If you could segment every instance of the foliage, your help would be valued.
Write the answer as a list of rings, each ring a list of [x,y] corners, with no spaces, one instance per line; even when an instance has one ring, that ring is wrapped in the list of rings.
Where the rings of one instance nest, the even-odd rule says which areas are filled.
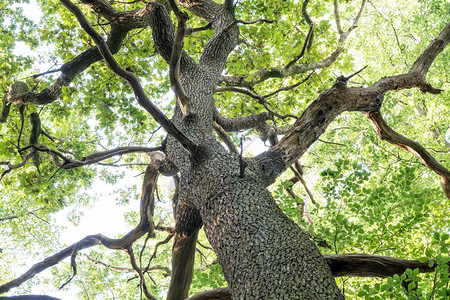
[[[340,278],[339,285],[349,299],[448,299],[450,295],[448,269],[450,240],[449,233],[448,201],[440,188],[438,178],[409,153],[381,141],[365,119],[358,113],[345,113],[336,119],[302,159],[307,183],[318,204],[312,204],[301,184],[292,185],[288,180],[293,174],[288,171],[271,187],[273,195],[284,212],[310,234],[322,252],[336,254],[361,252],[410,259],[433,260],[437,267],[434,273],[420,275],[417,268],[386,279]],[[418,56],[449,20],[450,4],[447,0],[409,0],[401,1],[378,0],[369,2],[359,26],[344,45],[343,52],[333,65],[316,71],[309,81],[294,89],[277,94],[267,100],[278,113],[299,115],[321,92],[330,87],[338,76],[354,73],[365,65],[370,66],[349,83],[355,86],[369,86],[382,77],[406,72]],[[26,265],[41,260],[67,246],[59,241],[65,225],[54,220],[63,209],[73,210],[73,220],[83,220],[79,211],[90,207],[95,200],[87,191],[103,179],[112,185],[125,174],[109,166],[84,167],[71,170],[59,170],[48,156],[43,156],[39,171],[31,164],[7,174],[0,183],[0,277],[4,282],[20,274],[9,266],[26,258]],[[93,65],[64,89],[60,99],[48,105],[25,108],[25,116],[38,111],[44,131],[58,139],[40,138],[47,146],[78,159],[90,153],[125,145],[156,146],[163,140],[163,133],[158,132],[159,125],[139,107],[129,86],[111,72],[102,61]],[[52,69],[73,58],[93,43],[74,18],[59,2],[38,0],[37,2],[7,0],[0,3],[0,89],[4,95],[14,80],[23,80],[32,88],[40,90],[50,86],[57,77],[51,74],[37,78],[29,76]],[[237,2],[236,13],[238,19],[249,20],[260,18],[276,20],[276,25],[261,23],[240,26],[241,42],[229,58],[225,73],[253,79],[259,70],[286,65],[299,53],[309,28],[302,16],[300,1],[246,0]],[[408,90],[386,94],[382,111],[387,122],[398,132],[428,147],[438,162],[448,169],[450,165],[448,150],[450,105],[450,52],[447,48],[434,62],[427,76],[428,81],[444,91],[438,96]],[[78,298],[109,299],[113,295],[122,299],[136,299],[139,289],[133,273],[115,271],[93,263],[82,254],[109,265],[131,268],[124,253],[96,247],[79,254],[77,278],[68,286],[78,286]],[[143,82],[148,96],[170,117],[175,101],[171,93],[167,65],[155,51],[148,28],[130,32],[116,58],[123,67],[132,67]],[[316,26],[312,48],[299,62],[306,63],[323,60],[338,47],[338,35],[333,16],[333,1],[311,1],[307,9]],[[31,125],[26,117],[22,131],[19,109],[13,106],[8,121],[0,125],[0,161],[20,162],[21,158],[18,148],[27,146]],[[222,271],[211,250],[200,248],[201,254],[197,252],[193,284],[190,291],[192,295],[204,290],[227,286]],[[265,108],[247,95],[225,92],[215,95],[218,110],[227,118],[263,112]],[[272,78],[253,87],[257,94],[266,95],[279,88],[291,85],[305,78],[305,73],[285,78]],[[186,37],[184,49],[197,60],[213,31],[207,30]],[[70,263],[64,263],[52,268],[51,276],[40,283],[50,291],[62,285],[71,274]],[[169,187],[160,185],[161,202],[157,203],[155,220],[172,226]],[[151,272],[151,293],[163,299],[171,279],[163,270]],[[350,26],[360,6],[355,1],[339,1],[342,27]],[[152,264],[170,267],[171,243],[159,247]],[[147,243],[141,262],[148,262],[158,241],[164,239],[168,233],[160,232]],[[147,163],[148,159],[145,155],[135,154],[105,163]],[[125,189],[119,194],[117,204],[137,203],[137,193]],[[82,8],[100,33],[109,29],[87,8]],[[30,6],[40,8],[43,17],[38,21],[31,20],[24,11]],[[313,225],[307,222],[298,206],[303,201],[307,202]],[[253,138],[256,132],[246,131],[230,135],[237,146],[239,137]],[[205,22],[190,14],[188,25],[192,27],[205,26]],[[115,8],[128,10],[143,7],[139,2],[132,5],[116,3]],[[137,224],[139,219],[136,212],[125,216],[129,224]],[[138,254],[145,243],[143,238],[133,246]],[[300,197],[292,198],[285,192],[291,186]],[[135,174],[143,171],[142,165],[129,166]],[[130,184],[139,186],[141,177],[130,179]],[[199,242],[207,246],[206,237],[201,232]],[[289,120],[276,119],[277,126],[285,125]],[[17,291],[29,291],[32,287],[24,286]],[[260,152],[262,146],[247,151]],[[104,202],[113,205],[110,198]],[[39,278],[30,284],[38,284]]]

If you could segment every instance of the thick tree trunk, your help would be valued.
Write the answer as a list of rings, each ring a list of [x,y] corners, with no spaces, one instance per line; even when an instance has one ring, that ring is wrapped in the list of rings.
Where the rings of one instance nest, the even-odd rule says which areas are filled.
[[[193,164],[189,176],[189,189],[201,214],[206,234],[217,255],[232,292],[233,299],[343,299],[328,265],[315,245],[297,225],[285,216],[259,178],[248,169],[242,179],[239,175],[239,161],[237,156],[221,152],[202,162]]]

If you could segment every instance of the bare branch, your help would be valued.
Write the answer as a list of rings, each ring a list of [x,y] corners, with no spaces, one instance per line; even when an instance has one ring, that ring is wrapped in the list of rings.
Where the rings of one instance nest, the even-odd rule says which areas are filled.
[[[153,300],[157,300],[154,296],[150,294],[146,285],[144,276],[141,268],[137,265],[133,250],[131,246],[130,246],[123,250],[127,253],[128,257],[129,256],[132,267],[138,276],[140,280],[140,285],[141,291],[144,291],[144,293],[147,299]]]
[[[450,200],[450,171],[445,168],[440,164],[418,143],[411,140],[396,132],[385,122],[379,111],[367,113],[365,114],[368,119],[381,139],[389,142],[390,143],[411,153],[421,160],[424,165],[441,177],[441,184],[446,195]]]
[[[124,272],[128,272],[129,273],[134,272],[134,270],[129,268],[119,267],[110,265],[100,261],[94,259],[89,256],[90,255],[84,254],[85,257],[90,261],[98,265],[101,265],[107,268],[112,270]]]
[[[140,105],[144,107],[161,126],[195,157],[198,157],[198,147],[179,130],[148,98],[138,79],[134,73],[122,69],[115,59],[106,43],[100,34],[98,34],[86,18],[80,9],[69,0],[60,0],[76,17],[82,27],[94,41],[98,48],[102,56],[105,60],[108,66],[115,74],[129,82],[135,93],[136,98]]]

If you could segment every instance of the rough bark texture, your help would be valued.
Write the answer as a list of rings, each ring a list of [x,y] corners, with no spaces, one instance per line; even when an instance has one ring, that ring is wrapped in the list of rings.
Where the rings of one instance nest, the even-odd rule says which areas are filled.
[[[186,297],[192,277],[196,237],[202,224],[221,265],[230,288],[232,299],[344,299],[335,282],[330,266],[335,270],[341,268],[343,274],[351,274],[356,258],[342,257],[336,262],[329,264],[306,234],[282,212],[266,188],[288,167],[303,155],[338,115],[346,111],[366,112],[370,119],[378,114],[386,91],[417,87],[426,92],[440,93],[424,80],[426,73],[434,59],[450,42],[450,25],[446,26],[414,64],[409,73],[383,78],[368,88],[347,87],[348,78],[343,77],[311,103],[292,125],[286,129],[285,136],[276,144],[276,129],[271,149],[253,158],[242,160],[237,153],[227,152],[212,135],[214,120],[227,132],[255,127],[265,134],[273,129],[263,123],[273,117],[272,112],[232,119],[222,118],[217,112],[213,96],[220,81],[230,85],[252,88],[256,84],[269,78],[289,76],[330,65],[342,51],[341,46],[361,16],[365,0],[353,25],[345,32],[340,27],[339,47],[325,60],[305,65],[290,63],[285,67],[262,70],[248,83],[243,77],[221,76],[228,56],[238,43],[239,31],[235,17],[233,0],[225,0],[222,5],[210,0],[179,0],[180,5],[212,24],[215,34],[206,45],[198,63],[176,46],[176,89],[183,89],[191,105],[190,114],[184,115],[177,104],[173,119],[169,120],[148,98],[134,73],[123,70],[111,54],[118,51],[125,36],[131,29],[151,26],[156,50],[169,65],[172,56],[175,27],[165,6],[157,2],[149,2],[144,9],[119,13],[104,0],[85,0],[81,1],[111,22],[111,32],[107,44],[87,21],[80,10],[70,0],[60,0],[75,15],[83,28],[94,40],[97,47],[88,50],[62,66],[60,77],[51,88],[37,93],[31,92],[23,93],[5,101],[3,105],[18,104],[45,104],[54,101],[61,92],[61,88],[87,67],[103,57],[110,68],[133,87],[137,100],[169,134],[164,145],[167,160],[152,163],[146,170],[141,202],[141,220],[137,227],[121,239],[110,239],[100,235],[90,236],[37,264],[20,277],[0,287],[0,294],[19,285],[41,271],[69,256],[73,259],[79,250],[100,244],[112,249],[126,250],[148,299],[153,297],[146,291],[143,271],[137,266],[131,246],[139,237],[153,233],[153,197],[158,171],[173,175],[178,171],[181,177],[176,196],[176,237],[174,242],[172,279],[168,299],[182,299]],[[382,276],[402,271],[406,264],[397,265],[382,258],[366,262],[365,267]],[[89,156],[79,162],[66,160],[61,154],[46,148],[34,147],[33,151],[42,151],[77,167],[107,156],[128,151],[123,149],[102,153],[100,158]],[[448,181],[448,171],[433,164],[432,158],[422,154],[429,167]],[[389,135],[405,148],[420,149],[406,140],[399,141],[395,132]],[[225,290],[217,290],[217,299],[226,299]],[[383,273],[379,267],[389,263],[394,267]],[[303,12],[305,18],[312,22],[307,15],[305,0]],[[383,138],[383,132],[390,132],[389,128],[379,131]],[[363,274],[363,268],[353,274]],[[132,149],[146,152],[150,149]]]

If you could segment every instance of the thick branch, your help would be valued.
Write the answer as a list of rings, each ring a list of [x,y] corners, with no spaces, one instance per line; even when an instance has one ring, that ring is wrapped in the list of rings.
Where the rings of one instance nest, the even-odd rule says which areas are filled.
[[[422,263],[417,260],[410,260],[400,259],[384,256],[379,256],[364,254],[345,254],[341,255],[324,255],[327,262],[330,267],[334,277],[350,276],[363,277],[379,277],[383,278],[392,276],[396,274],[403,274],[408,268],[413,270],[419,268],[420,273],[425,273],[434,272],[434,267],[429,267],[428,261]],[[186,300],[206,300],[210,299],[231,300],[231,292],[229,288],[218,288],[218,289],[206,291],[193,296]]]
[[[211,0],[178,0],[181,6],[187,9],[194,14],[202,18],[211,23],[216,22],[222,11],[222,5],[218,4]]]
[[[365,114],[368,119],[381,139],[386,141],[413,154],[427,167],[441,177],[441,184],[446,195],[450,200],[450,171],[445,168],[434,159],[429,152],[418,143],[411,140],[393,130],[384,120],[379,111],[367,113]]]
[[[172,87],[173,91],[174,90],[181,109],[184,115],[190,115],[192,112],[192,106],[191,101],[186,94],[180,80],[180,64],[182,53],[182,51],[186,29],[186,22],[188,18],[187,14],[180,11],[174,0],[169,0],[172,9],[176,15],[178,20],[178,26],[176,32],[171,55],[170,62],[170,68],[169,75]]]
[[[265,112],[257,114],[242,117],[230,118],[226,118],[217,113],[216,121],[224,130],[228,132],[232,132],[249,129],[254,128],[264,121],[271,119],[270,113]]]
[[[395,274],[402,274],[408,268],[412,269],[419,268],[421,273],[425,273],[434,272],[434,267],[429,267],[429,261],[424,262],[422,263],[417,260],[411,260],[401,259],[385,256],[380,256],[365,254],[344,254],[340,255],[324,255],[333,273],[334,277],[350,276],[363,277],[381,277],[383,278],[392,276]]]
[[[321,136],[328,126],[337,116],[346,111],[357,111],[369,113],[379,111],[383,101],[384,95],[388,91],[412,88],[416,87],[424,91],[432,93],[439,93],[441,90],[434,89],[430,84],[425,81],[425,74],[414,72],[400,75],[382,78],[371,86],[366,88],[360,87],[347,88],[345,77],[338,78],[337,82],[329,89],[325,91],[314,101],[308,106],[295,123],[292,130],[287,134],[283,138],[278,144],[274,146],[270,154],[265,155],[280,155],[286,166],[281,170],[283,171],[297,159],[301,157],[312,144]],[[448,24],[439,36],[443,40],[445,36],[444,44],[448,44],[450,37],[446,32],[449,30]],[[428,52],[434,52],[436,48],[429,46],[422,53],[421,57],[429,57]],[[267,174],[261,174],[262,177],[267,177]],[[272,158],[268,161],[278,161]],[[437,43],[435,39],[431,44]],[[275,167],[278,171],[279,166]],[[280,175],[271,173],[276,176]]]
[[[159,124],[196,158],[198,154],[198,147],[181,132],[148,98],[138,79],[134,73],[122,69],[115,59],[101,35],[96,32],[95,30],[78,7],[68,0],[60,0],[77,18],[82,27],[94,41],[108,66],[115,74],[129,82],[134,91],[138,103],[146,109]]]
[[[175,234],[172,252],[172,274],[169,288],[166,300],[172,300],[185,299],[188,295],[189,289],[192,281],[195,255],[196,244],[199,228],[194,233],[188,236],[178,233]]]
[[[446,46],[447,46],[450,41],[450,21],[441,32],[436,39],[431,42],[425,50],[414,63],[409,72],[414,73],[426,74],[431,65],[439,53],[441,53]]]

